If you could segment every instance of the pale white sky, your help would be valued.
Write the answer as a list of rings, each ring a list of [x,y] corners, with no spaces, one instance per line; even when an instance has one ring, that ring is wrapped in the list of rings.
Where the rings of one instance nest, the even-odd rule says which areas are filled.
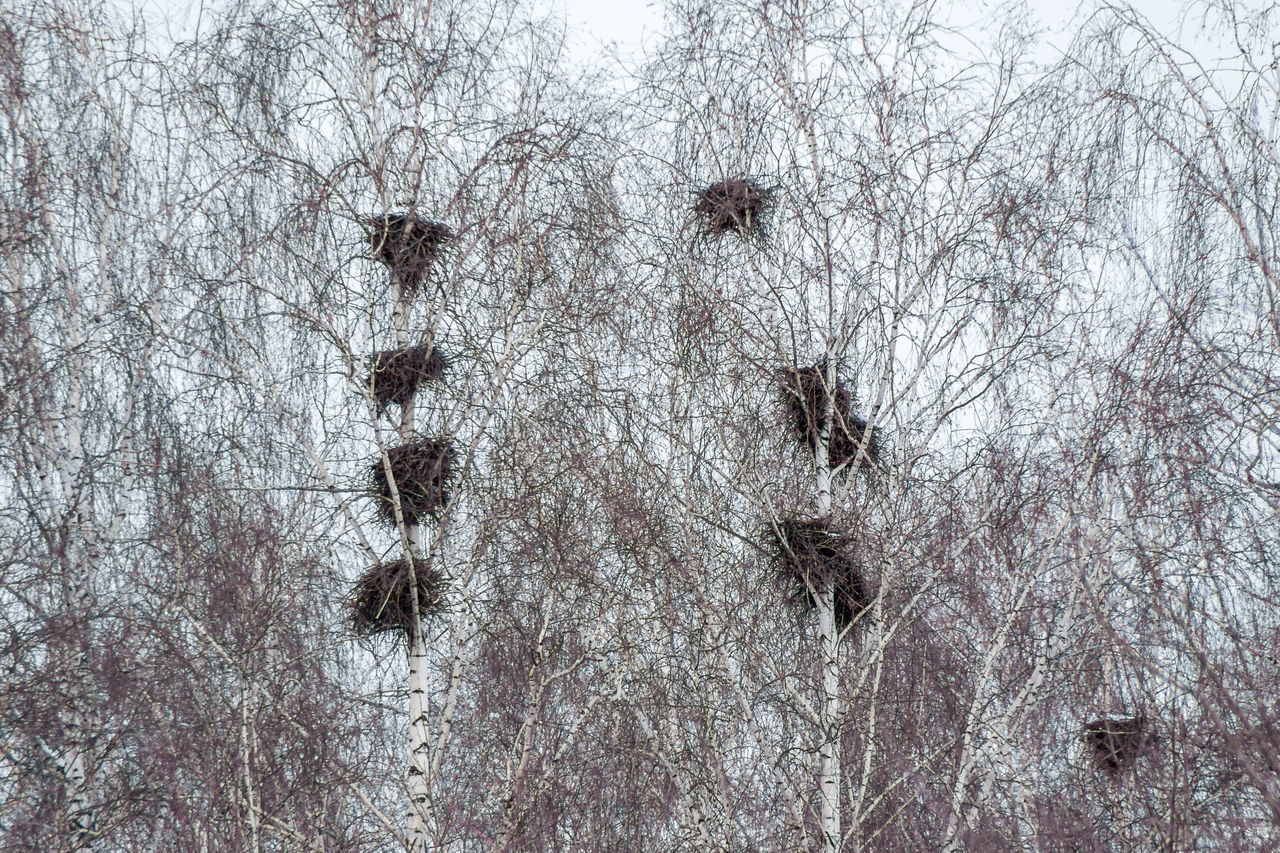
[[[583,63],[606,58],[609,44],[616,44],[619,54],[624,57],[633,54],[642,43],[654,43],[661,32],[663,21],[661,0],[611,0],[552,0],[555,8],[563,12],[569,25],[569,40],[571,52],[575,59]],[[1182,29],[1181,42],[1194,44],[1194,38],[1184,38],[1194,32],[1199,20],[1196,11],[1204,2],[1173,0],[1131,0],[1130,4],[1151,21],[1160,32],[1177,38]],[[1028,0],[1028,5],[1043,26],[1052,33],[1051,42],[1064,47],[1070,40],[1079,22],[1079,8],[1092,6],[1092,2],[1056,2],[1052,0]],[[964,0],[951,3],[947,10],[955,23],[967,20],[977,22],[994,17],[996,12],[1012,5],[1008,0]]]
[[[656,45],[663,27],[663,0],[532,0],[535,6],[562,13],[568,22],[570,55],[580,63],[606,62],[614,50],[624,59],[635,56],[642,44]],[[223,5],[218,0],[112,0],[123,13],[140,8],[151,23],[153,37],[166,30],[175,38],[190,36],[199,17],[201,7]],[[1207,4],[1202,0],[1131,0],[1130,4],[1147,17],[1163,33],[1173,36],[1185,46],[1196,46],[1195,31],[1199,21],[1197,11]],[[1065,47],[1078,23],[1081,6],[1092,8],[1095,0],[1080,2],[1056,2],[1052,0],[1028,0],[1028,5],[1043,26],[1053,33],[1052,43]],[[1015,4],[1017,0],[953,0],[942,8],[953,23],[979,22],[997,17],[996,12]]]
[[[606,54],[609,44],[616,44],[618,53],[624,58],[634,53],[643,41],[652,43],[660,32],[662,24],[662,5],[660,0],[626,0],[611,2],[604,0],[555,0],[557,7],[564,12],[569,26],[569,40],[572,53],[580,61],[588,61]]]

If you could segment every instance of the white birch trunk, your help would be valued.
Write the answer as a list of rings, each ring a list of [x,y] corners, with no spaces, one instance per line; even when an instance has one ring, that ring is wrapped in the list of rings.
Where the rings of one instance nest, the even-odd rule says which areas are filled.
[[[63,513],[66,538],[59,554],[63,580],[63,608],[74,628],[69,638],[74,698],[58,712],[65,738],[57,760],[64,782],[69,850],[90,849],[97,834],[98,774],[94,740],[99,728],[91,681],[93,643],[90,622],[94,602],[93,559],[86,545],[91,537],[85,491],[83,431],[85,414],[84,373],[87,366],[82,328],[82,311],[79,291],[74,286],[69,290],[65,323],[68,353],[67,394],[63,419],[62,451],[52,461],[57,473],[56,483],[44,476],[47,499]]]
[[[423,853],[430,849],[430,788],[428,780],[430,756],[428,692],[429,678],[426,642],[422,621],[424,603],[419,600],[416,576],[410,576],[413,627],[407,641],[409,680],[408,686],[409,748],[410,761],[407,773],[407,786],[409,793],[407,832],[410,853]],[[393,271],[393,283],[397,290],[397,298],[393,316],[397,349],[408,347],[412,292]],[[423,552],[421,525],[405,524],[406,556],[412,571]],[[402,408],[398,433],[402,443],[413,441],[415,401],[412,395]]]
[[[430,846],[430,789],[427,776],[429,768],[429,744],[427,690],[428,686],[427,655],[424,633],[419,618],[409,648],[409,716],[410,758],[408,785],[410,797],[409,828],[410,849],[415,853],[428,850]]]
[[[835,595],[833,579],[826,579],[820,588],[814,590],[818,609],[822,662],[821,740],[819,750],[820,825],[823,853],[835,853],[841,848],[840,801],[840,721],[838,644],[839,634],[835,618]],[[821,518],[829,518],[832,510],[832,481],[829,448],[835,401],[835,365],[828,353],[823,380],[827,389],[823,426],[815,446],[815,465],[818,513]]]

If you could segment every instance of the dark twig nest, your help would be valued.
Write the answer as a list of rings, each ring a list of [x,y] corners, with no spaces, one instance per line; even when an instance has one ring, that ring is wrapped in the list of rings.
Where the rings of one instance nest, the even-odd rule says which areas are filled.
[[[412,564],[404,557],[390,562],[379,563],[367,570],[357,583],[351,603],[351,616],[353,628],[360,636],[369,637],[392,631],[401,631],[408,640],[414,628],[411,575],[416,579],[420,617],[442,609],[447,582],[442,573],[434,569],[426,559],[414,558]]]
[[[811,367],[783,369],[780,383],[782,398],[797,439],[803,445],[815,452],[826,424],[829,399],[825,366],[820,364]],[[867,420],[853,411],[852,395],[843,384],[837,382],[832,410],[833,418],[828,445],[828,456],[831,467],[836,468],[856,460],[855,468],[873,467],[878,461],[880,454],[876,428],[868,429]]]
[[[448,439],[422,439],[388,449],[387,453],[393,478],[398,489],[401,509],[404,521],[409,524],[416,524],[426,517],[433,517],[447,504],[449,497],[448,487],[453,471],[453,449]],[[387,479],[383,460],[379,457],[371,467],[374,488],[380,515],[389,522],[395,523],[395,505],[390,484]]]
[[[441,252],[444,243],[453,237],[452,230],[442,223],[422,220],[403,214],[390,214],[371,218],[366,223],[373,258],[387,265],[402,288],[407,292],[415,290]]]
[[[445,359],[436,348],[424,346],[416,346],[398,350],[381,351],[375,354],[369,382],[380,412],[393,403],[403,406],[410,401],[420,385],[426,382],[442,381],[445,365]]]
[[[1153,740],[1146,718],[1141,716],[1118,718],[1102,718],[1086,723],[1083,727],[1082,737],[1092,752],[1093,759],[1099,768],[1110,775],[1114,775],[1131,766]]]
[[[753,182],[745,179],[736,179],[713,184],[698,192],[694,212],[702,219],[704,232],[709,236],[717,237],[727,233],[746,235],[757,232],[763,227],[764,215],[768,207],[770,193]]]
[[[842,630],[855,622],[870,604],[862,573],[853,555],[853,540],[849,534],[832,530],[828,521],[792,519],[781,519],[767,529],[765,538],[774,554],[781,579],[797,586],[797,596],[803,598],[808,608],[817,607],[815,591],[821,591],[830,584],[834,585],[836,623]]]

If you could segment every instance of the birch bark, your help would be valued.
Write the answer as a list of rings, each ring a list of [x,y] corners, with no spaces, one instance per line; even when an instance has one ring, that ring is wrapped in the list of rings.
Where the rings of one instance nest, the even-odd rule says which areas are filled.
[[[818,606],[822,674],[821,729],[819,783],[821,812],[820,823],[824,853],[834,853],[841,848],[841,827],[839,806],[841,781],[840,764],[839,634],[835,618],[835,577],[826,577],[814,596]],[[828,355],[822,380],[827,388],[819,438],[815,445],[815,475],[819,518],[829,519],[832,511],[832,475],[829,451],[832,425],[835,414],[836,384],[834,360]]]
[[[419,586],[415,575],[409,582],[413,619],[407,648],[409,675],[408,698],[410,759],[407,784],[410,798],[407,827],[410,853],[422,853],[430,848],[430,814],[428,701],[429,676],[425,634],[423,628],[423,604],[419,596]],[[404,349],[409,344],[409,324],[413,292],[408,283],[396,278],[397,296],[393,319],[397,349]],[[404,523],[404,536],[407,561],[414,573],[422,553],[422,525]],[[398,435],[403,444],[413,441],[416,392],[402,406]]]

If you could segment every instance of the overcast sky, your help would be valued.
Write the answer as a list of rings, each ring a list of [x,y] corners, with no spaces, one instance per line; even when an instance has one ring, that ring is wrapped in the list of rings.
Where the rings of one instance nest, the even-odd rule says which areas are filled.
[[[662,2],[602,2],[598,0],[552,0],[556,8],[563,12],[569,25],[571,51],[578,61],[585,63],[608,56],[607,46],[616,44],[619,54],[625,58],[634,54],[643,43],[652,43],[661,32],[663,23]],[[1198,22],[1194,13],[1197,3],[1184,3],[1173,0],[1134,0],[1130,4],[1146,17],[1164,34],[1174,36],[1194,31]],[[1094,3],[1077,4],[1044,0],[1029,0],[1028,5],[1055,45],[1066,46],[1080,19],[1079,8],[1094,8]],[[985,0],[957,0],[942,7],[939,12],[952,16],[955,23],[991,20],[996,10],[1019,5],[1015,2],[989,2]]]
[[[532,4],[564,15],[568,25],[570,55],[579,63],[607,62],[615,52],[624,59],[636,57],[642,45],[654,45],[663,31],[663,0],[622,2],[597,0],[531,0]],[[190,37],[202,7],[222,6],[227,0],[112,0],[116,6],[127,13],[140,8],[151,25],[152,37],[167,29],[174,38]],[[1134,0],[1130,4],[1153,23],[1158,30],[1186,46],[1203,44],[1195,38],[1198,21],[1196,9],[1205,5],[1203,1],[1185,3],[1172,0]],[[1027,5],[1047,32],[1051,44],[1064,48],[1081,21],[1081,8],[1095,8],[1103,0],[1089,0],[1084,3],[1067,3],[1050,0],[1028,0]],[[979,23],[997,18],[996,11],[1021,5],[1020,0],[953,0],[936,10],[953,24]]]

